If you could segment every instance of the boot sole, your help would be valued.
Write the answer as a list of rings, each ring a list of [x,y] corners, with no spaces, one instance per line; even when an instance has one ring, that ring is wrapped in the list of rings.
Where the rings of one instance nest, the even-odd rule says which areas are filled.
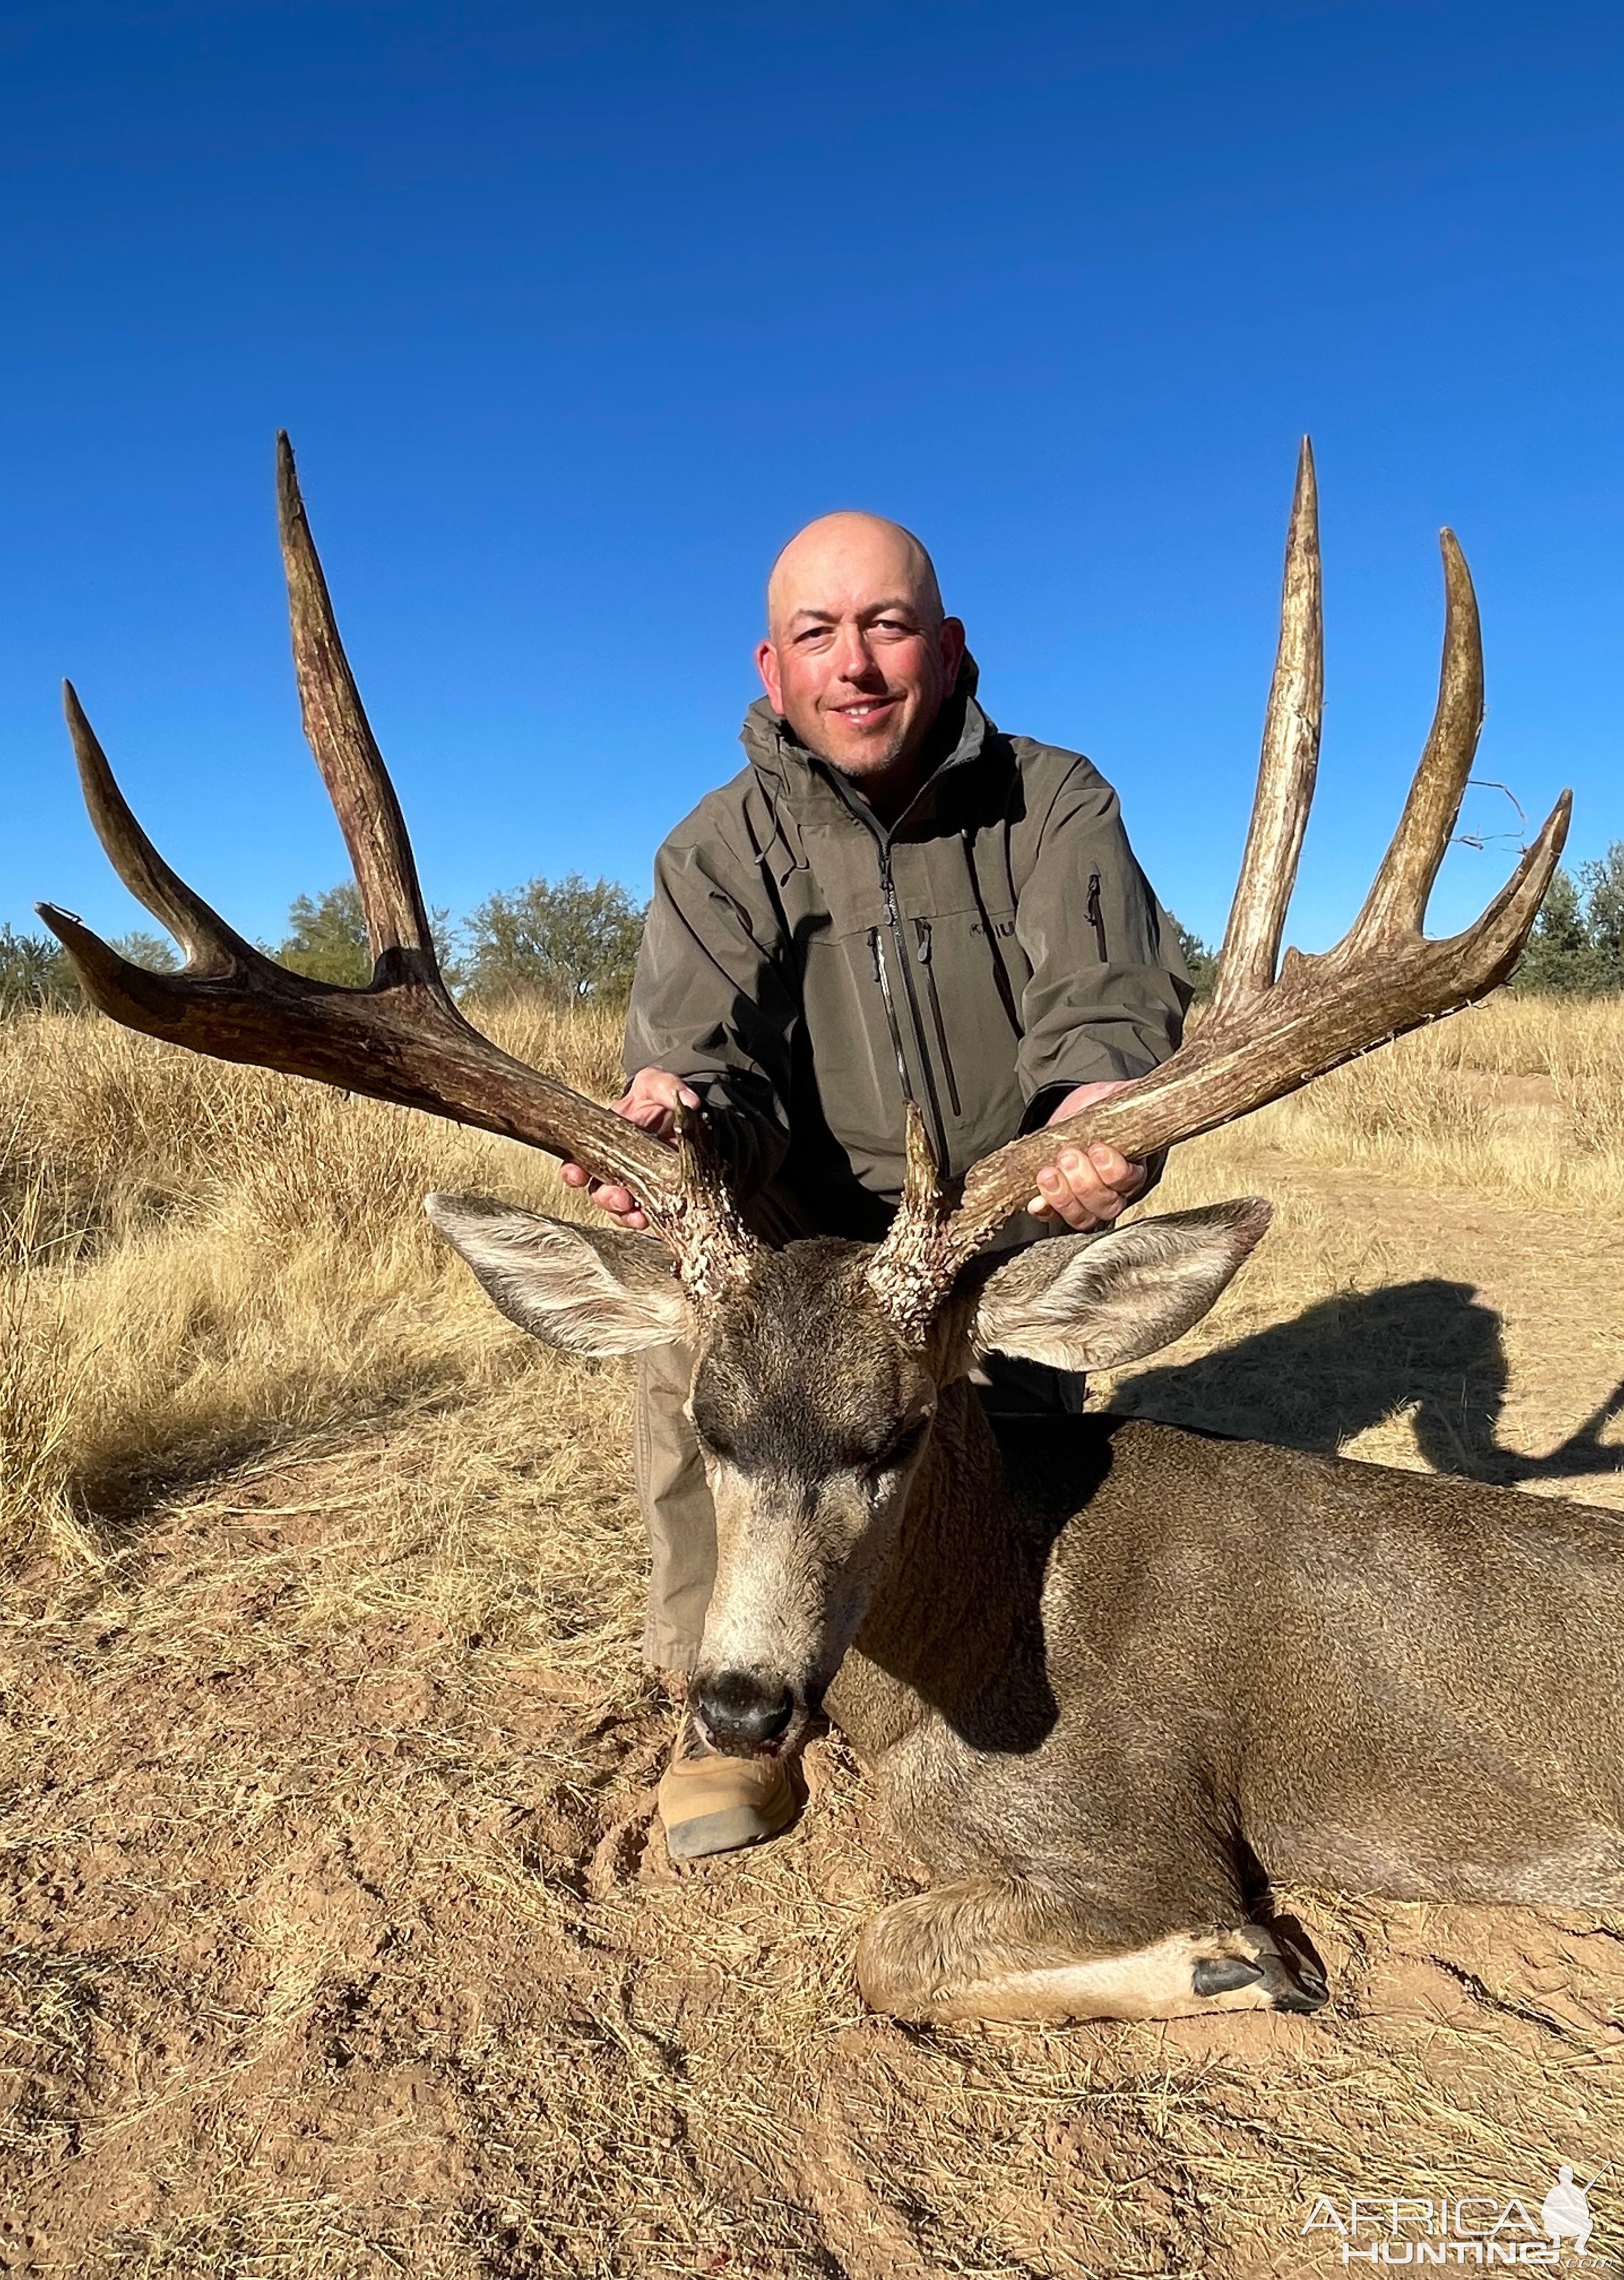
[[[778,1834],[792,1816],[795,1799],[786,1796],[781,1811],[768,1814],[749,1805],[685,1820],[665,1829],[666,1851],[672,1860],[689,1860],[747,1847]]]

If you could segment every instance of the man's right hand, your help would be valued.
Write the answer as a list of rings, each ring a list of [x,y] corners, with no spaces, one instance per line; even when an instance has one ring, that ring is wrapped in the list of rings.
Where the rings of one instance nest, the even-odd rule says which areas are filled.
[[[625,1096],[611,1105],[613,1113],[673,1147],[677,1106],[697,1109],[702,1105],[698,1096],[672,1072],[649,1067],[636,1073]],[[647,1229],[650,1222],[630,1190],[623,1186],[594,1181],[585,1168],[572,1161],[561,1166],[561,1177],[567,1187],[588,1190],[590,1200],[624,1228],[637,1232]]]

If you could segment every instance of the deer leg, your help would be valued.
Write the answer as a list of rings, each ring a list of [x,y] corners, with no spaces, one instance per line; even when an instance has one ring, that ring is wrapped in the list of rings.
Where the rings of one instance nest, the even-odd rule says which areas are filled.
[[[878,2012],[919,2022],[1126,2020],[1165,2019],[1235,2010],[1313,2011],[1328,2000],[1326,1982],[1317,1962],[1262,1923],[1170,1930],[1145,1940],[1120,1927],[1089,1923],[1062,1894],[1043,1892],[1028,1880],[974,1877],[897,1902],[867,1924],[859,1939],[856,1968],[864,1999]]]

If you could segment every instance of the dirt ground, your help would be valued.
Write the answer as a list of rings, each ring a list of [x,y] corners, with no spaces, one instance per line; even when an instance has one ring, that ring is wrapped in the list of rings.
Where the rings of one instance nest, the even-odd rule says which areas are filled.
[[[1288,1894],[1332,1970],[1333,2005],[1316,2017],[964,2032],[908,2030],[862,2013],[850,1965],[858,1923],[914,1881],[860,1775],[833,1737],[809,1751],[805,1811],[782,1841],[679,1877],[666,1864],[650,1811],[671,1714],[635,1662],[641,1551],[627,1475],[625,1374],[516,1346],[510,1372],[472,1404],[426,1398],[382,1421],[221,1473],[147,1512],[110,1569],[66,1592],[50,1560],[25,1570],[4,1639],[12,1748],[1,1829],[11,1948],[0,1982],[7,2183],[0,2270],[10,2275],[386,2276],[761,2275],[786,2280],[925,2280],[925,2276],[1314,2276],[1344,2268],[1335,2221],[1352,2194],[1540,2202],[1563,2161],[1596,2183],[1591,2254],[1624,2258],[1624,1919],[1351,1904],[1320,1893]],[[1473,1196],[1261,1160],[1245,1167],[1281,1206],[1271,1244],[1201,1335],[1097,1396],[1120,1407],[1583,1497],[1624,1513],[1624,1215],[1517,1210]],[[1178,1178],[1211,1194],[1225,1160],[1193,1152]]]

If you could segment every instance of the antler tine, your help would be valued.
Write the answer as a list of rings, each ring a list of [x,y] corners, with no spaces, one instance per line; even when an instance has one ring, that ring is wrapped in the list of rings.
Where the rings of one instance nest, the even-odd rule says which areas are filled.
[[[1437,701],[1432,725],[1396,832],[1349,939],[1361,949],[1375,951],[1420,936],[1430,893],[1459,814],[1484,714],[1484,683],[1479,616],[1470,574],[1453,532],[1446,528],[1440,535],[1445,588],[1445,622]]]
[[[1572,793],[1565,789],[1533,842],[1524,852],[1512,876],[1472,926],[1442,944],[1421,943],[1424,951],[1455,951],[1459,958],[1461,980],[1466,986],[1456,1004],[1442,1010],[1451,1011],[1508,979],[1551,885],[1566,837],[1572,813]]]
[[[430,988],[443,989],[428,921],[402,811],[365,712],[340,636],[301,495],[292,446],[284,430],[277,440],[279,526],[288,592],[293,653],[305,736],[326,785],[348,847],[380,980],[413,979]]]
[[[867,1279],[872,1290],[904,1332],[922,1342],[938,1298],[952,1272],[954,1261],[947,1236],[951,1199],[942,1180],[922,1114],[912,1098],[906,1104],[904,1187],[893,1223],[868,1264]]]
[[[138,901],[165,927],[186,953],[187,971],[198,975],[226,976],[260,957],[165,862],[145,833],[122,794],[72,682],[64,682],[64,706],[86,806],[99,840],[119,877]]]
[[[677,1198],[668,1213],[669,1236],[679,1253],[683,1276],[691,1298],[703,1307],[712,1306],[727,1285],[742,1278],[752,1256],[763,1247],[741,1214],[714,1146],[704,1112],[691,1111],[679,1104],[675,1120],[679,1166]]]
[[[1313,794],[1319,751],[1323,693],[1322,603],[1316,481],[1311,440],[1302,440],[1286,550],[1277,653],[1265,725],[1254,805],[1237,887],[1220,954],[1214,998],[1214,1009],[1226,1010],[1258,998],[1274,980],[1280,944]]]

